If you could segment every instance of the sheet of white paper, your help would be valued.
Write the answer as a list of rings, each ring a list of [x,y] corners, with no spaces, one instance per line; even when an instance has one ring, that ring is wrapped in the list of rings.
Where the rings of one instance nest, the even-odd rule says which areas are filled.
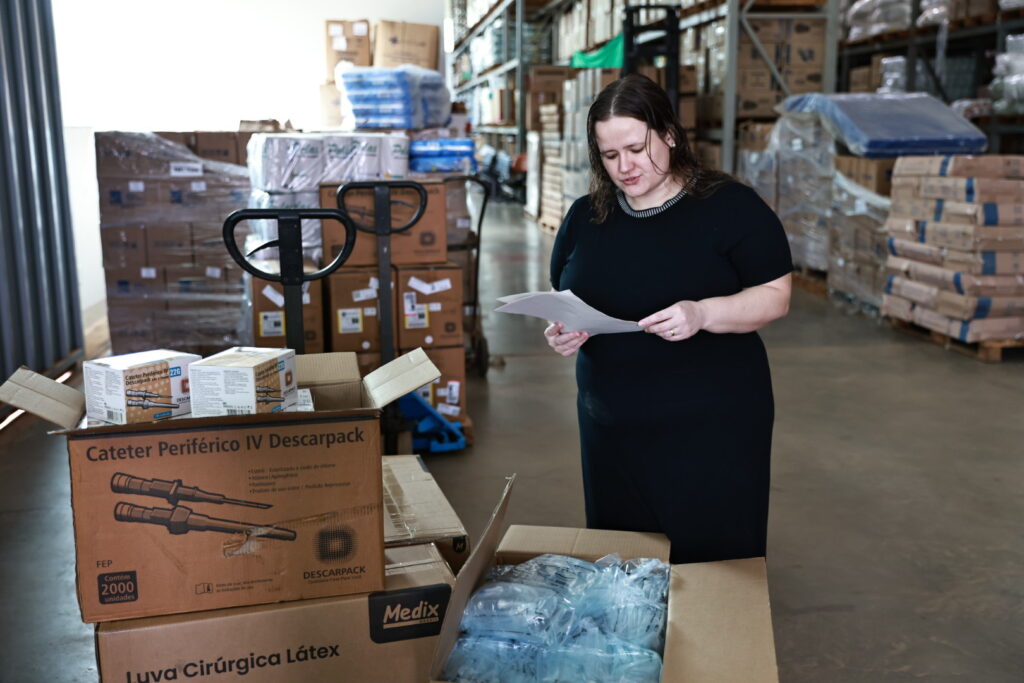
[[[545,320],[563,322],[565,331],[585,331],[592,335],[608,333],[638,332],[642,330],[636,322],[613,318],[595,309],[587,304],[569,290],[558,292],[532,292],[501,297],[497,299],[505,304],[495,310],[497,312],[512,313],[537,317]]]

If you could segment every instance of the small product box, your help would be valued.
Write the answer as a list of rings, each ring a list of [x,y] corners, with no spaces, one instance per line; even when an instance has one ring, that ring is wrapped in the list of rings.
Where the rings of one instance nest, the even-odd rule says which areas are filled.
[[[189,365],[200,360],[202,356],[169,350],[158,349],[83,362],[83,368],[87,415],[90,419],[121,425],[147,422],[190,413]]]
[[[279,412],[290,409],[298,400],[295,373],[295,354],[293,350],[246,347],[234,347],[192,364],[189,368],[189,380],[193,389],[192,412],[195,417],[230,416]]]

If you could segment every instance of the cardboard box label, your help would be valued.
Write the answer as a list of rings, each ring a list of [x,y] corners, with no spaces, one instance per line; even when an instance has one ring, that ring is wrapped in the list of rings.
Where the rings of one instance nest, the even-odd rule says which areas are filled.
[[[259,313],[259,336],[266,337],[283,337],[285,334],[284,321],[284,311],[264,311]]]
[[[436,585],[392,591],[384,591],[370,594],[368,598],[370,637],[372,641],[379,644],[439,635],[451,593],[451,586],[447,584]]]

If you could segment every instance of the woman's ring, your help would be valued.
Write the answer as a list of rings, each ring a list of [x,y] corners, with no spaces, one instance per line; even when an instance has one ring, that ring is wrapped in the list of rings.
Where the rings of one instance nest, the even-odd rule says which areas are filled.
[[[675,336],[676,334],[676,329],[674,328],[669,331],[669,336]]]

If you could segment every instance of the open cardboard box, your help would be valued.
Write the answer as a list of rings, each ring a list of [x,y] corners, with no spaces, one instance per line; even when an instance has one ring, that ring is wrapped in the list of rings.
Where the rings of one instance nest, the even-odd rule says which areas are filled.
[[[440,376],[425,353],[418,349],[360,379],[355,353],[301,355],[296,358],[297,383],[311,392],[316,410],[309,412],[176,419],[152,423],[77,427],[85,413],[82,393],[22,368],[0,388],[0,399],[65,427],[71,474],[71,499],[75,529],[77,593],[84,621],[96,622],[382,590],[384,583],[380,408]]]
[[[778,678],[764,558],[672,565],[662,683],[777,683]],[[515,476],[510,479],[482,537],[458,576],[442,626],[431,670],[431,683],[441,683],[443,667],[459,635],[459,623],[471,595],[478,587],[493,564],[516,564],[545,553],[556,553],[591,561],[617,551],[623,558],[656,557],[668,562],[670,542],[661,534],[515,525],[508,528],[505,519]]]

